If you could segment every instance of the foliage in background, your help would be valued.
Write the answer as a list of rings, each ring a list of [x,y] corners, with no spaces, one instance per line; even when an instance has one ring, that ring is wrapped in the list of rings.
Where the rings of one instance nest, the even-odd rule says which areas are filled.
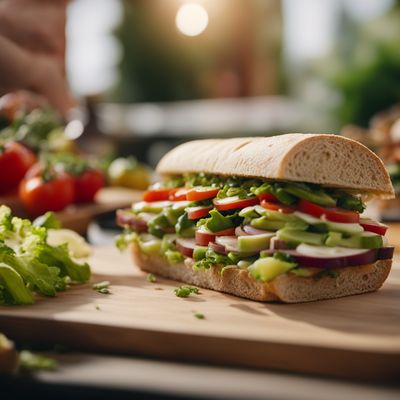
[[[327,68],[330,75],[328,82],[339,92],[340,98],[336,111],[338,120],[342,124],[352,123],[366,127],[372,116],[400,101],[400,1],[397,1],[391,10],[384,15],[376,19],[359,26],[346,14],[342,15],[337,52],[325,65],[331,62],[331,66]]]
[[[120,102],[163,102],[215,97],[229,97],[270,94],[275,94],[282,84],[282,76],[278,74],[281,55],[281,29],[280,4],[278,0],[266,2],[258,0],[220,0],[216,2],[209,1],[207,8],[210,16],[208,28],[200,35],[195,37],[185,36],[177,31],[175,24],[175,15],[182,2],[178,1],[152,0],[122,0],[123,10],[123,19],[114,33],[121,46],[123,55],[119,67],[119,82],[113,94],[114,99]]]

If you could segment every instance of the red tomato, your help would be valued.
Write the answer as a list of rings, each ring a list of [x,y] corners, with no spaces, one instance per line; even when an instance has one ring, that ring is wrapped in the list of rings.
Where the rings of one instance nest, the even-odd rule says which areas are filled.
[[[151,189],[144,192],[143,196],[143,200],[148,202],[161,201],[169,200],[170,195],[174,193],[181,188],[161,188],[159,189]]]
[[[258,198],[257,197],[253,197],[245,199],[241,199],[237,196],[231,196],[233,197],[229,197],[221,199],[216,199],[213,201],[214,205],[217,210],[222,211],[234,209],[240,209],[258,204],[259,202]]]
[[[75,198],[74,180],[71,175],[63,172],[56,174],[50,180],[45,181],[42,176],[36,176],[22,181],[20,185],[19,192],[21,200],[29,212],[33,215],[39,215],[49,211],[59,211],[72,204]]]
[[[88,202],[92,202],[96,194],[105,184],[105,179],[103,174],[100,170],[94,169],[88,169],[81,174],[74,177],[75,187],[75,202],[80,203]]]
[[[196,230],[195,235],[196,244],[203,246],[207,246],[210,242],[214,242],[216,237],[219,236],[230,236],[235,235],[235,228],[231,228],[221,231],[212,233],[210,232],[205,231],[201,228]]]
[[[24,146],[16,142],[11,141],[4,144],[5,145],[0,145],[0,193],[5,193],[18,188],[19,184],[24,177],[30,167],[36,162],[36,158],[33,152],[28,149]]]
[[[197,206],[193,207],[188,207],[186,210],[188,214],[188,219],[193,220],[206,217],[207,215],[208,217],[209,211],[214,207],[208,206]]]
[[[298,209],[303,212],[314,216],[319,218],[320,216],[325,215],[327,220],[335,222],[352,223],[358,223],[360,218],[358,212],[343,209],[339,208],[334,208],[322,207],[318,205],[300,198],[298,205]]]
[[[199,186],[201,187],[196,187],[192,188],[187,191],[186,199],[190,201],[199,201],[211,198],[213,198],[218,194],[219,190],[218,188],[207,187],[203,187]]]
[[[368,219],[360,219],[360,224],[364,229],[364,230],[378,234],[384,236],[388,228],[389,227],[385,225],[375,221]]]
[[[177,190],[172,190],[169,195],[169,200],[172,201],[185,201],[186,199],[187,189],[185,188],[177,188]]]
[[[266,200],[264,201],[272,202],[276,202],[278,201],[276,197],[271,194],[267,193],[262,193],[258,195],[257,196],[260,201]]]
[[[281,203],[273,203],[263,200],[260,205],[266,209],[267,209],[275,211],[279,211],[285,213],[291,213],[295,211],[296,210],[292,207],[280,204]]]

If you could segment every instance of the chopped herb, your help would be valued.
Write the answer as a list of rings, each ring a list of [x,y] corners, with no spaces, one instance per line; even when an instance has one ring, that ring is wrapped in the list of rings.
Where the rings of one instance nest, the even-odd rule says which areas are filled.
[[[110,283],[109,281],[104,281],[99,283],[93,284],[93,289],[102,294],[109,294],[111,293],[109,289]]]
[[[201,319],[205,319],[205,318],[204,314],[197,312],[194,313],[195,318],[203,320]]]
[[[24,370],[28,370],[32,371],[37,370],[53,370],[57,368],[58,364],[56,360],[37,354],[35,354],[27,350],[24,350],[19,353],[19,367]]]
[[[147,281],[153,283],[157,282],[157,279],[155,275],[151,273],[147,275]]]
[[[100,310],[100,306],[98,305],[95,306],[96,310]]]
[[[199,294],[199,289],[196,287],[185,286],[181,286],[181,287],[175,289],[174,291],[176,296],[185,298],[189,296],[189,295],[193,293],[195,294]]]

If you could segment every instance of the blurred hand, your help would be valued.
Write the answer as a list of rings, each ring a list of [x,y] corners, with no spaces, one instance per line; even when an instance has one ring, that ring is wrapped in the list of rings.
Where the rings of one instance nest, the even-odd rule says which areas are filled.
[[[13,42],[29,51],[40,54],[53,57],[60,63],[60,67],[64,72],[65,50],[65,38],[66,6],[69,0],[0,0],[0,35],[5,36]]]
[[[40,95],[28,91],[22,90],[12,92],[0,97],[0,116],[5,117],[10,123],[15,119],[19,112],[29,113],[35,109],[39,108],[43,108],[49,105],[47,99]]]
[[[57,62],[51,57],[32,53],[20,47],[10,40],[4,37],[0,36],[0,95],[21,89],[30,90],[45,97],[55,108],[59,110],[63,117],[67,119],[69,110],[74,105],[62,70]]]

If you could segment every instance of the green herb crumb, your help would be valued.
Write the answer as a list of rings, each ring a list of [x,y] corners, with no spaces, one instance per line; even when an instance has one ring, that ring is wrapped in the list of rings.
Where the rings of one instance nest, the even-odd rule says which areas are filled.
[[[205,319],[205,315],[201,313],[197,312],[194,313],[195,318],[202,320]]]
[[[147,275],[147,281],[153,283],[157,282],[157,279],[155,275],[151,273]]]
[[[99,283],[93,284],[93,289],[102,294],[109,294],[111,293],[109,288],[110,284],[110,282],[108,281],[104,281]]]
[[[47,357],[37,354],[31,352],[27,350],[22,350],[19,354],[19,368],[32,371],[37,370],[52,370],[57,369],[58,365],[57,361],[51,358]]]
[[[181,286],[181,287],[175,289],[174,291],[176,296],[185,298],[189,296],[189,295],[193,293],[195,294],[199,294],[199,289],[196,287],[185,286]]]

